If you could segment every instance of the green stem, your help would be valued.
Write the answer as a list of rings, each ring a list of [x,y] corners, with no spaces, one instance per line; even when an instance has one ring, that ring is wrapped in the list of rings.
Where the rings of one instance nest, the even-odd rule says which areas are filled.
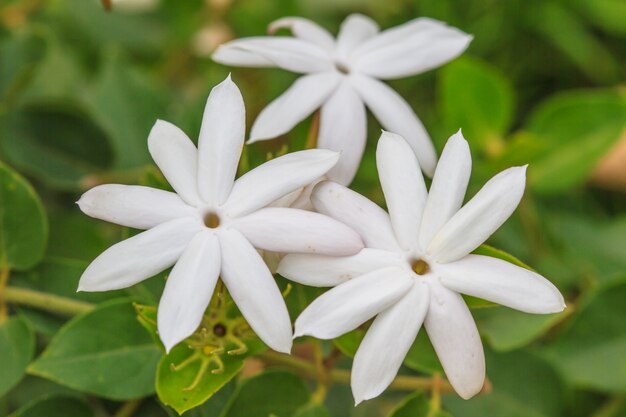
[[[138,399],[134,400],[131,400],[124,403],[117,411],[113,417],[131,417],[135,413],[142,403],[143,399]]]
[[[0,269],[0,323],[3,323],[8,317],[8,313],[6,305],[6,287],[8,282],[10,271],[9,266],[2,266]]]
[[[65,316],[71,316],[81,314],[90,311],[95,308],[95,305],[87,302],[73,300],[68,298],[41,292],[24,288],[10,287],[6,287],[4,291],[4,302],[31,307],[57,314]]]

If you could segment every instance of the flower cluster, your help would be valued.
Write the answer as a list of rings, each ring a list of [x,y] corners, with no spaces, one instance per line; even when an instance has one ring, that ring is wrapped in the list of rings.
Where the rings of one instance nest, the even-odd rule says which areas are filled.
[[[211,91],[206,105],[197,146],[179,129],[166,121],[156,122],[148,138],[149,152],[175,192],[139,186],[111,184],[98,186],[85,193],[78,202],[81,210],[90,216],[143,231],[109,248],[89,265],[78,284],[81,291],[107,291],[131,286],[173,266],[158,307],[158,333],[167,350],[194,334],[202,320],[220,278],[253,331],[272,349],[289,354],[294,336],[292,323],[279,288],[258,250],[287,254],[278,265],[278,273],[299,284],[332,288],[309,305],[295,321],[295,336],[307,335],[332,340],[374,318],[354,358],[351,384],[356,403],[378,396],[393,380],[423,323],[452,387],[465,399],[477,394],[484,384],[485,364],[479,333],[461,294],[474,296],[530,313],[554,313],[564,309],[564,298],[550,282],[536,273],[495,258],[472,254],[513,213],[524,193],[526,167],[513,167],[495,176],[463,206],[471,169],[469,146],[460,131],[450,138],[438,163],[429,136],[408,105],[378,78],[396,78],[436,67],[462,53],[472,37],[431,19],[419,19],[379,33],[377,25],[363,15],[347,17],[336,40],[315,23],[299,18],[285,18],[271,24],[270,31],[289,27],[295,37],[272,37],[235,40],[221,47],[213,57],[220,62],[253,66],[275,66],[306,74],[260,114],[251,130],[251,142],[283,134],[318,107],[322,107],[318,149],[293,152],[269,161],[235,179],[245,137],[245,108],[240,92],[229,77]],[[384,131],[378,143],[376,157],[380,180],[389,212],[345,186],[352,181],[365,147],[365,103],[392,134]],[[284,206],[306,186],[309,191],[313,211]],[[434,175],[429,192],[426,187],[422,172]],[[332,180],[316,183],[324,176]]]

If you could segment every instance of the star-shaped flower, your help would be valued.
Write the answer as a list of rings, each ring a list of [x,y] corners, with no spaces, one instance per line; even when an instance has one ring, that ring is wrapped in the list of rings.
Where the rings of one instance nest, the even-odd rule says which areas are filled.
[[[366,140],[366,105],[384,128],[404,136],[418,156],[421,168],[431,177],[436,165],[436,154],[428,133],[407,102],[396,92],[378,79],[393,79],[421,73],[439,66],[455,58],[467,48],[472,37],[439,21],[427,18],[419,18],[396,27],[379,32],[379,26],[367,16],[353,14],[342,23],[337,39],[319,25],[303,18],[289,17],[276,21],[268,27],[271,34],[281,28],[289,28],[295,37],[254,37],[235,40],[220,46],[212,56],[215,61],[229,65],[253,67],[276,67],[303,74],[286,92],[271,103],[260,113],[251,129],[250,142],[274,138],[291,130],[296,124],[321,107],[318,147],[342,152],[341,160],[328,174],[331,180],[347,185],[352,181],[362,157]]]
[[[244,102],[238,89],[229,77],[211,91],[205,110],[197,148],[181,129],[165,121],[157,121],[148,138],[149,152],[176,193],[146,187],[113,184],[97,186],[84,194],[78,202],[82,211],[90,216],[128,227],[148,230],[112,246],[99,256],[88,266],[79,283],[79,291],[107,291],[131,286],[172,266],[158,309],[158,328],[160,337],[168,351],[175,345],[192,334],[199,325],[220,276],[240,310],[259,337],[271,348],[283,352],[290,352],[292,335],[291,322],[282,296],[270,272],[255,248],[273,251],[347,255],[357,253],[363,246],[358,234],[343,224],[327,216],[297,209],[264,207],[277,199],[313,181],[333,166],[338,159],[337,153],[327,150],[311,150],[292,153],[270,161],[234,180],[244,140],[245,122]]]
[[[320,183],[313,192],[312,201],[317,210],[349,225],[363,236],[366,248],[354,256],[335,258],[311,255],[287,255],[278,267],[279,273],[294,281],[313,286],[334,286],[305,309],[295,322],[295,336],[310,335],[324,339],[335,338],[356,328],[376,315],[354,358],[351,384],[356,403],[378,396],[393,380],[423,323],[452,387],[464,398],[470,398],[482,389],[485,375],[485,361],[480,337],[470,312],[460,293],[478,297],[529,313],[554,313],[564,310],[564,300],[557,288],[539,274],[492,257],[470,254],[490,236],[512,214],[524,192],[526,167],[510,168],[493,177],[472,199],[462,206],[471,170],[471,158],[468,145],[460,132],[450,138],[443,152],[428,193],[414,153],[402,136],[384,132],[377,147],[377,164],[389,214],[368,199],[338,184],[331,182]]]

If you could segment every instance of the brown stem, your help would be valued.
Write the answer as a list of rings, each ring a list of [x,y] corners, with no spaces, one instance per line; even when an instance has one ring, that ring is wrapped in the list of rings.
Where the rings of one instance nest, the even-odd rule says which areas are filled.
[[[321,111],[317,110],[314,114],[312,120],[310,128],[308,133],[306,142],[305,147],[307,149],[312,149],[317,147],[317,141],[319,133],[320,121],[320,115]]]

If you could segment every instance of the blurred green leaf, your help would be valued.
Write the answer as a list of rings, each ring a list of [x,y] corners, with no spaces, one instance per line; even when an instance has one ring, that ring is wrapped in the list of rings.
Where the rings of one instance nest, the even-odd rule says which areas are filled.
[[[431,403],[423,393],[416,393],[409,396],[393,409],[389,415],[389,417],[452,417],[452,415],[442,410],[437,410],[433,408]]]
[[[362,328],[358,328],[337,338],[333,339],[333,344],[345,355],[349,357],[353,358],[360,344],[364,337],[367,330]]]
[[[154,393],[154,380],[156,365],[161,352],[137,321],[132,306],[126,301],[112,301],[100,305],[93,311],[76,317],[63,327],[53,339],[44,352],[28,369],[29,373],[46,378],[81,391],[116,400],[136,398]]]
[[[584,182],[599,160],[626,131],[626,97],[617,90],[584,90],[558,94],[550,98],[535,109],[526,128],[546,144],[546,150],[532,162],[529,169],[529,184],[535,190],[546,193],[557,193],[566,191]]]
[[[428,337],[425,328],[421,328],[415,341],[409,350],[404,361],[404,365],[414,370],[430,374],[438,373],[443,375],[444,371]]]
[[[236,389],[236,380],[232,380],[216,392],[206,401],[202,404],[184,413],[186,417],[214,417],[219,416],[223,409],[225,408]]]
[[[297,410],[293,415],[293,417],[330,417],[329,413],[325,406],[321,404],[308,404],[303,407]]]
[[[25,376],[26,368],[34,355],[35,345],[35,337],[32,329],[25,320],[19,317],[13,317],[1,323],[0,324],[0,358],[2,358],[2,365],[0,368],[0,397],[2,397]]]
[[[611,284],[603,286],[582,302],[561,335],[549,346],[545,348],[546,356],[559,370],[568,382],[577,386],[608,392],[622,392],[626,390],[626,322],[626,277],[622,276],[622,279]]]
[[[40,37],[35,36],[28,32],[21,32],[0,40],[0,61],[4,64],[0,66],[0,103],[11,100],[16,93],[26,85],[33,73],[37,63],[41,60],[44,53],[44,43]]]
[[[40,200],[35,191],[27,181],[9,167],[0,162],[0,267],[6,267],[19,270],[28,269],[40,261],[43,256],[47,242],[48,228],[47,218]]]
[[[8,417],[39,417],[43,416],[50,417],[90,417],[94,415],[85,401],[75,397],[57,396],[53,396],[47,398],[34,400],[33,402],[21,408]]]
[[[242,381],[227,407],[222,412],[221,417],[266,417],[272,415],[289,417],[309,401],[309,393],[302,379],[292,374],[278,371],[269,371]]]
[[[610,33],[621,36],[626,36],[626,25],[623,23],[626,22],[626,3],[622,0],[595,0],[591,1],[579,0],[571,2],[572,6],[579,10],[585,18],[589,19],[594,24],[598,27]]]

